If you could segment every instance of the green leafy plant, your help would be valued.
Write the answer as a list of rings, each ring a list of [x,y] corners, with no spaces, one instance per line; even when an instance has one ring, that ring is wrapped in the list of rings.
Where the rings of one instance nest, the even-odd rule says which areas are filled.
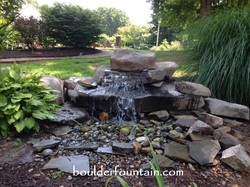
[[[64,173],[63,171],[56,171],[51,173],[51,177],[52,179],[56,179],[61,177],[65,174]]]
[[[16,147],[20,147],[22,144],[22,140],[19,138],[17,138],[14,142],[14,146]]]
[[[14,66],[0,69],[0,128],[2,136],[7,136],[8,131],[14,127],[17,132],[33,129],[38,131],[40,127],[37,121],[38,120],[54,119],[55,117],[53,113],[58,107],[58,106],[55,102],[56,97],[53,90],[44,87],[43,83],[41,80],[41,76],[39,76],[35,73],[22,73],[20,69],[15,64]]]

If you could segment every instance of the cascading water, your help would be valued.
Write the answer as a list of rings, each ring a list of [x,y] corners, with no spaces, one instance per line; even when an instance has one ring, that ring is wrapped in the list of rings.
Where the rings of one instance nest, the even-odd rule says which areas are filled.
[[[105,75],[103,80],[104,84],[107,84],[106,93],[109,94],[114,94],[118,96],[118,100],[114,103],[116,111],[116,120],[117,118],[119,124],[122,124],[124,122],[128,122],[131,124],[136,124],[137,114],[134,103],[134,98],[139,95],[145,93],[144,85],[146,80],[145,76],[141,71],[140,73],[136,72],[123,72],[111,71],[107,71],[106,70]]]

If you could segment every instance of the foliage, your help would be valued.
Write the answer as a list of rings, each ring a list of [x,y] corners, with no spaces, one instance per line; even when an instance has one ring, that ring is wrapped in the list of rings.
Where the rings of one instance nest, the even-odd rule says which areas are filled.
[[[112,36],[116,33],[119,27],[121,27],[125,26],[129,23],[129,19],[124,11],[118,9],[114,7],[106,8],[108,7],[99,7],[97,10],[97,15],[101,20],[102,26],[104,33],[111,37]]]
[[[90,10],[81,8],[80,6],[76,6],[57,3],[55,3],[52,7],[46,6],[41,7],[41,11],[42,17],[45,22],[47,26],[47,36],[55,39],[57,43],[60,43],[66,46],[78,47],[82,47],[89,46],[93,44],[98,40],[98,36],[102,33],[101,28],[100,20],[96,17],[94,12]]]
[[[21,42],[25,43],[27,47],[31,50],[32,50],[35,48],[35,44],[38,44],[38,38],[40,34],[41,22],[41,21],[31,16],[32,17],[26,18],[20,17],[15,20],[15,29],[20,32],[21,38]]]
[[[54,95],[52,90],[44,88],[44,87],[40,79],[41,77],[36,75],[35,73],[27,74],[21,73],[21,71],[16,65],[9,68],[1,68],[0,81],[0,129],[3,136],[7,136],[8,131],[13,127],[15,127],[16,131],[20,132],[24,130],[28,130],[33,129],[37,131],[39,130],[39,125],[36,120],[54,119],[53,111],[58,107],[55,103],[56,96]]]
[[[56,179],[61,177],[65,174],[64,173],[63,171],[56,171],[51,173],[51,177],[52,179]]]
[[[109,57],[103,57],[99,58],[79,58],[75,59],[69,58],[70,59],[52,60],[44,62],[34,62],[22,63],[19,65],[22,70],[26,72],[42,72],[43,74],[56,76],[57,77],[61,79],[68,79],[69,77],[76,76],[93,76],[98,66],[110,64]],[[2,64],[3,67],[7,67],[10,65],[8,64]]]
[[[130,47],[138,49],[145,49],[149,48],[148,40],[150,36],[149,30],[151,29],[152,25],[147,25],[141,26],[133,24],[127,26],[118,28],[118,35],[122,36],[121,37],[123,46]]]
[[[115,46],[115,43],[116,37],[114,36],[109,37],[109,36],[105,34],[101,34],[99,37],[99,40],[97,42],[98,45],[106,48],[106,47],[110,48]]]
[[[210,14],[218,12],[225,9],[240,8],[245,7],[250,5],[249,1],[247,0],[229,0],[231,1],[225,0],[184,0],[186,1],[180,0],[148,0],[148,2],[151,2],[153,10],[159,20],[161,18],[163,24],[175,29],[175,30],[179,31],[185,28],[192,23],[200,18],[210,15]]]
[[[171,44],[169,44],[169,42],[165,39],[164,39],[161,44],[160,46],[156,47],[156,46],[151,48],[150,50],[155,51],[180,51],[182,50],[182,46],[180,42],[179,41],[175,41],[171,42]]]
[[[22,140],[19,138],[17,138],[14,142],[14,146],[16,147],[20,147],[22,144]]]
[[[209,87],[214,95],[219,98],[232,102],[244,104],[249,106],[250,100],[250,44],[250,13],[248,9],[244,10],[230,10],[224,11],[219,14],[202,20],[192,25],[191,26],[187,34],[186,47],[192,49],[192,56],[200,60],[200,63],[195,63],[191,65],[194,71],[198,71],[196,81]]]

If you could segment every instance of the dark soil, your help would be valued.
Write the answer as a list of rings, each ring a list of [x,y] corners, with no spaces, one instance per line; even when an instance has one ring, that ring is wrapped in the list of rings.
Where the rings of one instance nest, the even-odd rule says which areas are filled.
[[[33,52],[28,50],[24,50],[6,51],[2,51],[0,56],[2,59],[13,58],[26,58],[45,57],[68,57],[75,56],[92,54],[96,54],[100,52],[101,51],[93,48],[53,48],[55,49],[46,50],[38,49],[33,51]]]

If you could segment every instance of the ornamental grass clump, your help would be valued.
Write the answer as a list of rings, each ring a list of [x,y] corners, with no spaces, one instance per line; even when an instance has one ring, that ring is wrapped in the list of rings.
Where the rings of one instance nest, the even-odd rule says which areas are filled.
[[[0,130],[2,135],[6,136],[10,129],[14,128],[17,132],[26,131],[33,129],[38,131],[40,126],[39,125],[38,120],[54,119],[55,115],[52,113],[59,107],[55,102],[56,97],[53,90],[45,88],[41,80],[41,76],[39,76],[35,73],[29,73],[25,74],[15,65],[9,68],[1,68],[0,71]]]
[[[200,61],[197,63],[188,65],[194,69],[192,70],[197,72],[195,80],[197,82],[205,85],[209,87],[215,97],[232,102],[244,104],[250,106],[250,29],[250,11],[246,9],[240,10],[227,10],[199,21],[191,26],[187,33],[188,38],[185,43],[186,48],[191,49],[191,55]]]

